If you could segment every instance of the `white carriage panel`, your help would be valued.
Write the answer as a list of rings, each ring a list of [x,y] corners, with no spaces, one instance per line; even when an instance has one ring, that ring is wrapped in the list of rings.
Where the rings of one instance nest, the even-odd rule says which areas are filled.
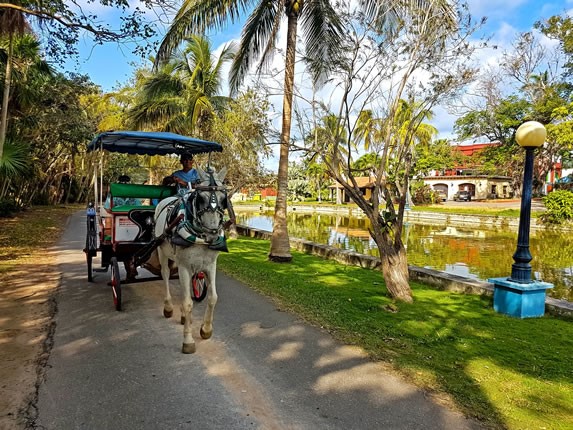
[[[138,226],[134,223],[126,216],[115,216],[114,222],[115,226],[115,232],[114,241],[133,241],[136,237],[139,231]]]

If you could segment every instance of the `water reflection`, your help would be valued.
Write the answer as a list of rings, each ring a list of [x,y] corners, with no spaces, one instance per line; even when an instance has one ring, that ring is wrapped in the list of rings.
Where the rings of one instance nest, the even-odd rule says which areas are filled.
[[[484,280],[493,277],[509,276],[513,261],[512,257],[517,241],[517,232],[506,228],[478,229],[448,226],[436,226],[412,223],[406,223],[404,233],[404,242],[407,248],[409,264],[440,270],[466,277]],[[379,256],[378,250],[368,231],[370,224],[367,219],[333,214],[299,213],[293,212],[288,214],[288,228],[290,236],[305,239],[343,249],[349,249],[363,254]],[[549,296],[573,301],[573,243],[567,233],[547,230],[539,231],[533,230],[530,237],[530,250],[533,257],[532,267],[535,278],[555,284],[555,288],[547,291]],[[273,212],[243,212],[236,207],[238,223],[267,231],[272,231]]]

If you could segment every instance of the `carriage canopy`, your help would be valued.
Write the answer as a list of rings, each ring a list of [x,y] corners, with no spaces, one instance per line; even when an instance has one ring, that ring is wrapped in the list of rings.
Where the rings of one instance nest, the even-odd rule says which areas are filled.
[[[105,150],[112,152],[116,152],[142,155],[197,154],[213,152],[222,152],[222,146],[218,143],[199,139],[168,132],[119,131],[101,133],[94,138],[88,146],[88,151]]]

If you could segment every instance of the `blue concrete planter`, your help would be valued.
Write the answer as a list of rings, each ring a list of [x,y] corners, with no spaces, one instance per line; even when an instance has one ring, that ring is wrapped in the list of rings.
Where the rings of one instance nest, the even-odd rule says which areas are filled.
[[[540,317],[544,315],[545,307],[546,290],[554,287],[551,283],[536,281],[526,284],[517,283],[511,281],[507,278],[492,278],[487,281],[494,284],[494,311],[518,318],[525,318]]]

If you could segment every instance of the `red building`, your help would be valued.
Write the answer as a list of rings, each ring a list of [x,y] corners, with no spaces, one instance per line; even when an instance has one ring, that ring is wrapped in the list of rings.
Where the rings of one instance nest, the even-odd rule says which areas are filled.
[[[488,143],[483,143],[467,145],[460,145],[452,146],[452,151],[456,152],[460,154],[465,157],[472,157],[478,154],[488,147],[498,146],[501,144],[498,142],[490,142]],[[446,169],[444,172],[444,176],[450,176],[463,175],[465,170],[466,174],[471,174],[478,167],[475,163],[471,163],[470,159],[465,162],[457,166],[452,169]]]

